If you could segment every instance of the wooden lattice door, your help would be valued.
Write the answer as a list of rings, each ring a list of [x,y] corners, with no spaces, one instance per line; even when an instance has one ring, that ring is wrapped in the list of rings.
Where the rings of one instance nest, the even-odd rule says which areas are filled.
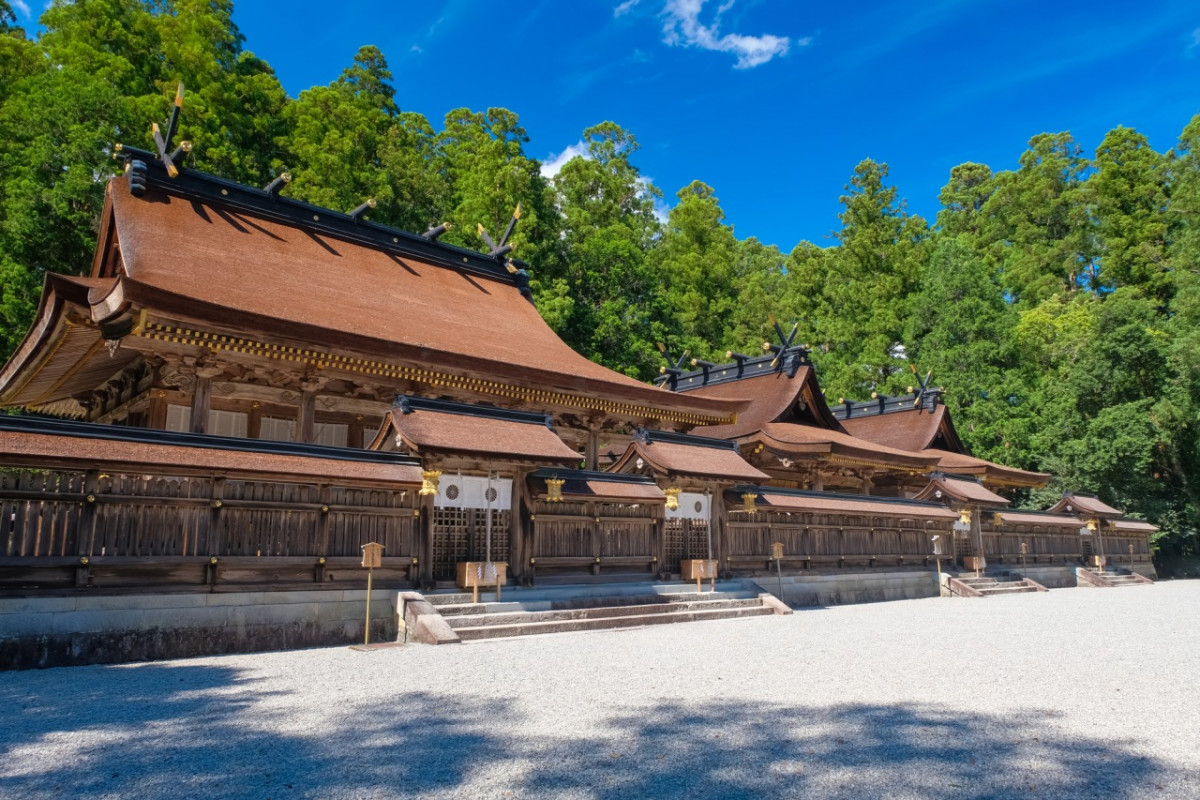
[[[487,557],[488,509],[439,507],[434,512],[432,570],[435,580],[454,580],[458,562],[471,561],[483,561]],[[496,561],[508,561],[510,539],[509,510],[491,509],[491,560]]]
[[[664,526],[666,569],[672,572],[679,572],[681,559],[709,559],[708,529],[709,524],[706,520],[682,518],[668,518]]]
[[[955,560],[962,566],[965,558],[973,555],[973,543],[969,536],[964,532],[956,532],[954,537],[955,555]]]

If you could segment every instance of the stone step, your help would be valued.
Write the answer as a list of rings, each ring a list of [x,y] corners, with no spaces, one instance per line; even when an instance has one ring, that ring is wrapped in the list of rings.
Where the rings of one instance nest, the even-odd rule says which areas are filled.
[[[450,626],[457,630],[469,627],[511,625],[557,621],[591,619],[601,619],[617,617],[675,613],[681,611],[694,611],[757,607],[762,605],[758,597],[744,599],[712,599],[627,606],[614,606],[538,611],[520,611],[492,613],[449,615],[443,610],[443,615]]]
[[[696,594],[695,582],[662,582],[642,581],[613,585],[599,584],[575,584],[556,586],[540,586],[532,588],[511,586],[502,588],[502,601],[526,604],[533,602],[591,599],[606,603],[613,597],[648,597],[664,595]],[[472,598],[471,592],[430,592],[423,595],[430,604],[439,606],[471,604]],[[716,581],[715,592],[747,592],[747,587],[743,581]],[[482,603],[495,603],[495,593],[493,589],[484,589],[479,593]],[[710,585],[706,582],[703,587],[706,591]]]
[[[430,592],[424,594],[424,599],[432,605],[439,606],[472,603],[472,593],[434,593]]]
[[[759,593],[747,590],[708,593],[682,592],[667,594],[620,595],[596,597],[572,597],[556,600],[518,600],[474,603],[468,602],[438,605],[439,612],[445,617],[514,612],[536,612],[651,605],[663,605],[671,603],[719,600],[739,600],[756,598]]]
[[[486,625],[458,628],[454,630],[463,641],[469,641],[539,634],[626,628],[662,624],[729,619],[770,615],[774,613],[772,609],[761,604],[754,606],[708,610],[692,610],[610,617],[527,622],[507,625]]]
[[[979,588],[980,593],[985,596],[989,596],[1009,594],[1038,592],[1037,588],[1023,583],[1007,583],[989,588]]]

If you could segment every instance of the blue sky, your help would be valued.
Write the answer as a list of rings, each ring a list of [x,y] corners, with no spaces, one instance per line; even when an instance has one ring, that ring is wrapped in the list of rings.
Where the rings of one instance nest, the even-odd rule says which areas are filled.
[[[447,110],[503,106],[517,112],[531,136],[526,152],[548,163],[578,143],[584,127],[610,119],[633,131],[643,147],[634,162],[673,202],[675,192],[695,178],[713,186],[738,237],[754,236],[789,251],[802,238],[826,245],[838,222],[838,196],[859,160],[869,157],[889,163],[893,181],[913,211],[933,220],[938,192],[953,165],[976,160],[998,169],[1013,168],[1031,135],[1069,129],[1090,154],[1116,124],[1138,128],[1160,152],[1170,148],[1200,106],[1200,3],[1189,1],[1118,2],[950,0],[805,3],[777,0],[553,0],[507,3],[467,0],[444,2],[341,2],[237,0],[234,15],[250,49],[270,62],[290,94],[334,80],[364,43],[379,46],[390,62],[401,107],[423,113],[438,127]]]

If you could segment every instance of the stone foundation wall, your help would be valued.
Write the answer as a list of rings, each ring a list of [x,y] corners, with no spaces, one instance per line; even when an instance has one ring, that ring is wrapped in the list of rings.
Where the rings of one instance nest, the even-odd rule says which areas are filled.
[[[807,607],[876,602],[940,596],[936,571],[920,571],[855,573],[782,576],[782,601],[793,607]],[[779,578],[762,576],[751,579],[763,590],[779,597]]]
[[[1152,580],[1157,580],[1158,576],[1155,568],[1152,563],[1142,563],[1133,565],[1121,565],[1134,572]]]
[[[366,590],[343,590],[0,598],[0,670],[125,662],[352,644],[363,642]],[[396,640],[395,589],[377,589],[371,593],[372,642]]]
[[[1013,571],[1040,584],[1048,589],[1071,588],[1077,587],[1077,582],[1075,566],[1061,565],[1036,565],[1030,564],[1024,567],[1017,565],[1010,567]]]

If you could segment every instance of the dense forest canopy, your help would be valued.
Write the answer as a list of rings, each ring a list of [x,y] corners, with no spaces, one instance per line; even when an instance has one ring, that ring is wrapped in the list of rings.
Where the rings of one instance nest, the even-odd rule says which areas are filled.
[[[848,176],[835,246],[799,242],[790,252],[736,235],[720,207],[717,190],[698,180],[681,189],[665,223],[654,214],[657,193],[636,168],[639,141],[620,125],[604,120],[582,132],[588,150],[548,179],[524,147],[529,138],[516,113],[502,108],[449,110],[439,125],[404,107],[382,52],[368,45],[331,83],[288,96],[268,64],[247,51],[232,18],[233,0],[55,0],[41,20],[45,32],[33,40],[18,26],[8,1],[0,0],[0,356],[11,353],[32,320],[44,272],[81,273],[89,268],[114,143],[148,144],[149,121],[165,119],[179,80],[189,88],[180,136],[196,143],[185,165],[258,186],[290,170],[290,196],[345,211],[374,196],[374,219],[420,232],[433,222],[452,222],[448,242],[481,249],[477,224],[496,232],[520,203],[524,213],[512,241],[533,269],[536,302],[545,319],[573,348],[612,368],[648,380],[663,362],[657,345],[720,361],[727,349],[748,351],[772,336],[767,317],[798,322],[831,400],[905,391],[915,363],[944,387],[962,437],[978,456],[1057,475],[1053,486],[1027,501],[1040,506],[1064,489],[1093,492],[1164,527],[1158,544],[1164,552],[1196,554],[1200,475],[1200,114],[1185,126],[1175,149],[1159,154],[1136,129],[1116,127],[1091,155],[1066,132],[1034,135],[1015,170],[996,171],[984,164],[960,164],[948,175],[936,221],[910,214],[885,165],[866,158]]]

